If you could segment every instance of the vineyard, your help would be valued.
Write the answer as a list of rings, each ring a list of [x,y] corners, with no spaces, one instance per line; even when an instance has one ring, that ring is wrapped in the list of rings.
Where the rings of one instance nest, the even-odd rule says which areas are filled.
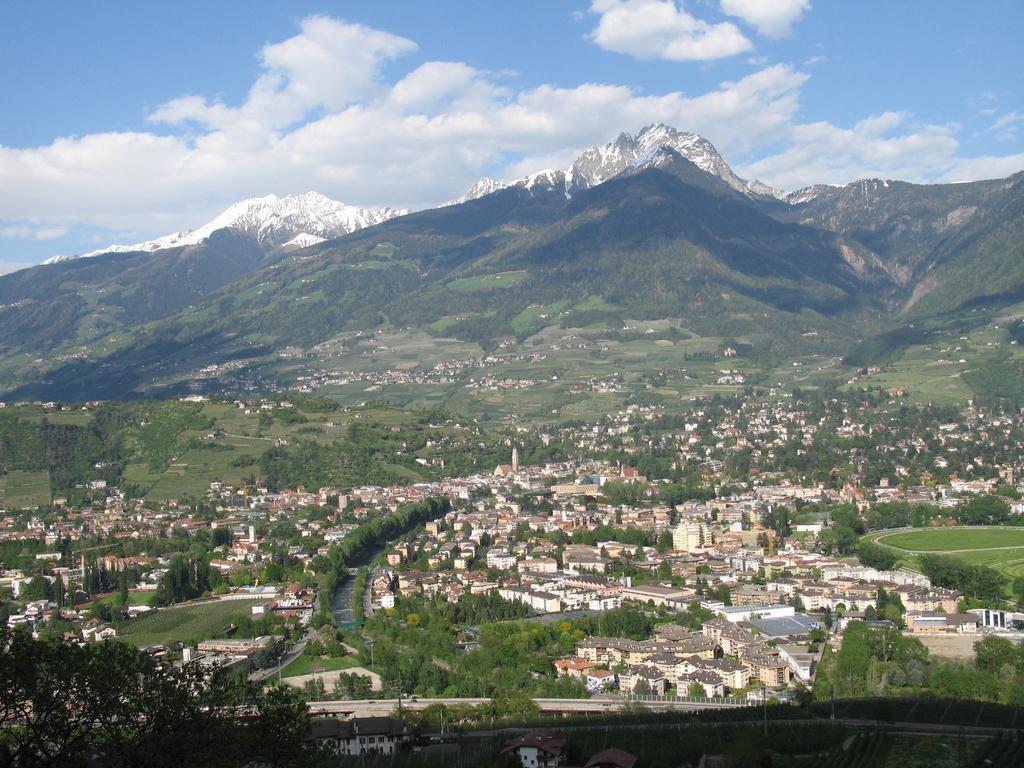
[[[180,642],[190,645],[220,635],[230,626],[251,615],[252,606],[266,603],[266,599],[246,599],[242,600],[220,600],[189,604],[162,609],[129,621],[118,627],[118,636],[136,645],[165,644]]]

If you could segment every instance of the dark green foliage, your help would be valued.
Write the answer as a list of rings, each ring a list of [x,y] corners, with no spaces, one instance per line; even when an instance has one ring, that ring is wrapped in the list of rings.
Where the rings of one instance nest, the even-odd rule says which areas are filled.
[[[220,573],[215,569],[211,568],[206,558],[187,558],[179,554],[172,557],[166,573],[162,577],[152,601],[153,606],[164,606],[198,597],[212,590],[220,582]]]
[[[1011,518],[1011,509],[1007,502],[995,496],[986,495],[974,498],[957,508],[956,515],[958,522],[964,525],[999,525],[1007,523]]]
[[[92,644],[80,647],[55,640],[33,640],[27,633],[0,631],[0,764],[31,767],[104,765],[109,766],[243,766],[255,764],[302,765],[312,759],[303,742],[308,716],[298,698],[286,688],[261,689],[193,664],[180,669],[159,664],[125,643]]]
[[[934,555],[923,555],[920,557],[921,571],[936,585],[961,591],[967,596],[975,599],[999,602],[1004,598],[1003,590],[1004,578],[1000,573],[986,566],[968,564],[952,556]]]
[[[95,410],[88,424],[84,426],[51,422],[45,418],[39,422],[21,418],[16,413],[0,413],[0,467],[4,470],[44,470],[49,472],[53,493],[74,493],[76,487],[98,479],[117,484],[125,464],[135,462],[159,468],[168,461],[176,448],[179,435],[184,431],[207,428],[209,421],[199,415],[200,405],[175,401],[103,404]]]
[[[858,558],[863,565],[881,570],[892,570],[895,566],[898,560],[898,555],[889,548],[878,545],[864,539],[858,544],[857,549]]]
[[[1008,352],[1000,352],[987,357],[969,371],[964,373],[965,380],[977,396],[979,402],[989,404],[1002,401],[1015,406],[1024,405],[1024,363],[1011,357]]]

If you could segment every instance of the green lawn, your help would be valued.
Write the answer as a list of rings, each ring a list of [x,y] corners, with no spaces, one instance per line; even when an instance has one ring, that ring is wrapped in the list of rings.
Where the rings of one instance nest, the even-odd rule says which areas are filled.
[[[350,655],[339,657],[314,657],[303,655],[284,668],[284,677],[294,677],[312,674],[314,670],[327,672],[346,669],[361,666],[361,662],[357,657]]]
[[[193,644],[220,634],[230,625],[251,614],[252,606],[266,604],[267,598],[260,599],[226,600],[161,609],[151,614],[130,620],[118,629],[118,636],[136,645],[167,644],[178,641],[188,644]]]
[[[1006,590],[1009,595],[1009,583],[1014,579],[1024,575],[1024,528],[1010,527],[951,527],[949,528],[917,529],[894,532],[880,532],[869,534],[864,538],[886,546],[900,553],[899,565],[918,570],[920,566],[919,557],[924,554],[945,554],[967,563],[990,567],[1003,574],[1007,578]]]
[[[15,509],[47,505],[51,503],[50,484],[49,472],[43,471],[36,472],[24,471],[10,471],[0,479],[0,505],[9,509]]]
[[[972,528],[956,527],[952,528],[922,529],[880,535],[874,538],[879,543],[907,551],[936,553],[965,550],[982,550],[1000,548],[1024,547],[1024,528],[1001,527],[997,528]]]

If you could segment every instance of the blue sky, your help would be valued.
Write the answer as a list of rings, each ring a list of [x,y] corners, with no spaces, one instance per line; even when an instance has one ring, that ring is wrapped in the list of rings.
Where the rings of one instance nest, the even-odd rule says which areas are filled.
[[[172,3],[9,3],[0,12],[0,89],[0,270],[33,263],[58,253],[80,253],[114,242],[131,242],[202,224],[236,199],[314,190],[351,204],[426,207],[458,195],[483,174],[508,179],[547,167],[564,167],[579,150],[658,120],[706,135],[739,173],[789,190],[814,182],[840,183],[871,175],[933,183],[1003,176],[1024,169],[1024,58],[1019,41],[1024,5],[1018,0],[972,4],[939,0],[828,2],[824,0],[632,0],[481,2],[180,2]]]

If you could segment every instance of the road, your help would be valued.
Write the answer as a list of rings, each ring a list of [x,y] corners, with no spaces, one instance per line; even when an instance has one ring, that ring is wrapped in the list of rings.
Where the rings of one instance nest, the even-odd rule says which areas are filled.
[[[380,572],[380,569],[374,569],[369,574],[365,587],[363,595],[364,615],[364,619],[369,619],[373,617],[374,611],[372,600],[372,587],[373,581]]]
[[[280,664],[270,668],[258,670],[250,674],[249,680],[253,682],[264,682],[277,674],[279,669],[283,670],[288,665],[302,655],[308,642],[313,639],[315,634],[313,629],[307,629],[301,640],[297,643],[281,657]]]
[[[889,734],[912,734],[992,736],[1018,733],[1019,729],[994,726],[963,726],[952,724],[919,723],[847,718],[808,718],[798,719],[768,720],[769,730],[777,727],[804,726],[820,726],[826,723],[836,724],[856,729],[882,730]],[[598,730],[605,731],[620,729],[664,728],[665,723],[652,723],[646,726],[630,722],[626,723],[602,722],[594,725],[572,724],[572,731]],[[459,740],[474,739],[521,734],[527,728],[519,727],[508,727],[483,730],[470,730],[458,734]],[[762,729],[763,720],[743,720],[704,721],[699,723],[699,728],[729,728],[744,727]],[[451,739],[452,733],[443,734],[424,734],[424,736],[438,736]]]
[[[607,713],[620,711],[624,705],[637,703],[625,699],[611,698],[577,699],[538,698],[534,700],[541,712],[560,713]],[[315,714],[367,716],[392,714],[398,707],[398,699],[309,702],[310,711]],[[648,700],[641,703],[651,711],[692,711],[706,709],[725,709],[754,705],[745,701],[734,704],[682,699],[678,700]],[[408,710],[421,710],[432,705],[464,705],[477,706],[491,702],[489,698],[402,698],[402,708]]]

